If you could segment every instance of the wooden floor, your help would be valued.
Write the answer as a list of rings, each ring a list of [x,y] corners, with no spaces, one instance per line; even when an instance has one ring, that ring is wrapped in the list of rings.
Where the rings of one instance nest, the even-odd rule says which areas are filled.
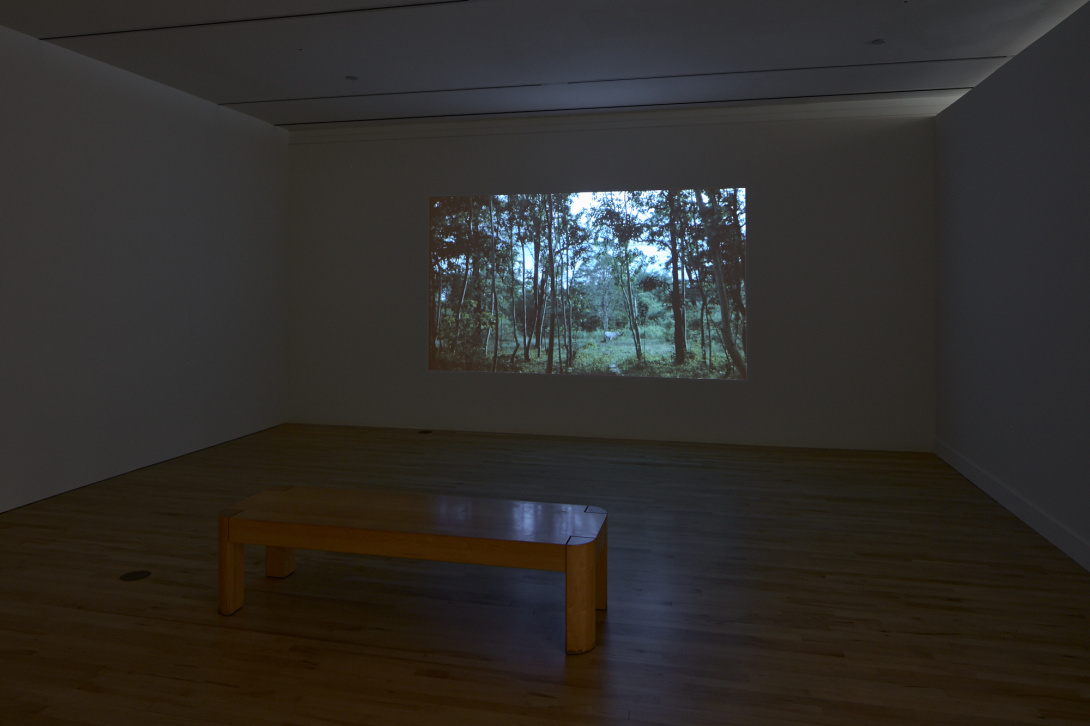
[[[955,724],[959,726],[1090,723],[1090,575],[933,456],[657,444],[287,425],[0,514],[0,724],[285,724],[742,724]],[[610,610],[599,614],[599,646],[585,656],[564,655],[564,575],[558,573],[299,551],[296,575],[281,581],[264,578],[261,549],[247,548],[247,606],[230,618],[217,614],[217,513],[267,486],[285,484],[386,488],[598,505],[610,511]],[[121,574],[150,570],[146,579],[123,581]]]

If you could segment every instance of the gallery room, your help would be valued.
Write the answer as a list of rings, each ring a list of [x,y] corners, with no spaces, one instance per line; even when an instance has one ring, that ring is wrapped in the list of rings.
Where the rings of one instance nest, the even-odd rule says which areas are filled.
[[[1090,11],[1081,0],[897,1],[345,0],[163,4],[13,0],[0,6],[0,721],[15,724],[1058,724],[1090,723],[1090,383],[1090,226],[1085,209],[1090,193]],[[586,515],[546,554],[540,532]],[[591,557],[577,576],[572,544]]]

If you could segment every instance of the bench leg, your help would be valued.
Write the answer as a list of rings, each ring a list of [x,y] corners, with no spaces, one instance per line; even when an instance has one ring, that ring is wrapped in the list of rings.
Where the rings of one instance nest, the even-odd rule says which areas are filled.
[[[595,604],[597,597],[596,562],[598,553],[593,539],[573,536],[566,548],[566,608],[565,613],[566,635],[566,653],[571,654],[585,653],[595,647]],[[586,543],[575,543],[583,539]]]
[[[229,523],[232,512],[223,512],[219,518],[219,541],[218,564],[219,612],[224,615],[231,615],[242,607],[244,595],[244,544],[231,542],[229,538]]]
[[[269,546],[266,546],[266,576],[276,578],[283,578],[287,577],[293,573],[295,569],[294,558],[294,550],[290,548]]]
[[[604,524],[599,536],[601,542],[601,550],[598,554],[596,566],[596,608],[599,610],[607,610],[607,559],[608,545],[607,534]]]

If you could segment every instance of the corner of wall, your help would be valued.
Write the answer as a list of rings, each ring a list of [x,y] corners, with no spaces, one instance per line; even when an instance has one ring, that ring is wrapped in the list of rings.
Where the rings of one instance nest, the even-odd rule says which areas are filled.
[[[942,459],[988,495],[1039,534],[1062,551],[1083,568],[1090,571],[1090,541],[1021,494],[1015,489],[940,438],[934,440],[934,452]]]

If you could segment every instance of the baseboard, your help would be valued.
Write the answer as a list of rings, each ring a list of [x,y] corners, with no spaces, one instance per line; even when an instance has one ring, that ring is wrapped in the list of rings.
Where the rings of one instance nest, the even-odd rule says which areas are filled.
[[[1073,529],[971,460],[963,454],[937,437],[934,441],[934,453],[1012,513],[1070,557],[1083,568],[1090,571],[1090,540]]]

